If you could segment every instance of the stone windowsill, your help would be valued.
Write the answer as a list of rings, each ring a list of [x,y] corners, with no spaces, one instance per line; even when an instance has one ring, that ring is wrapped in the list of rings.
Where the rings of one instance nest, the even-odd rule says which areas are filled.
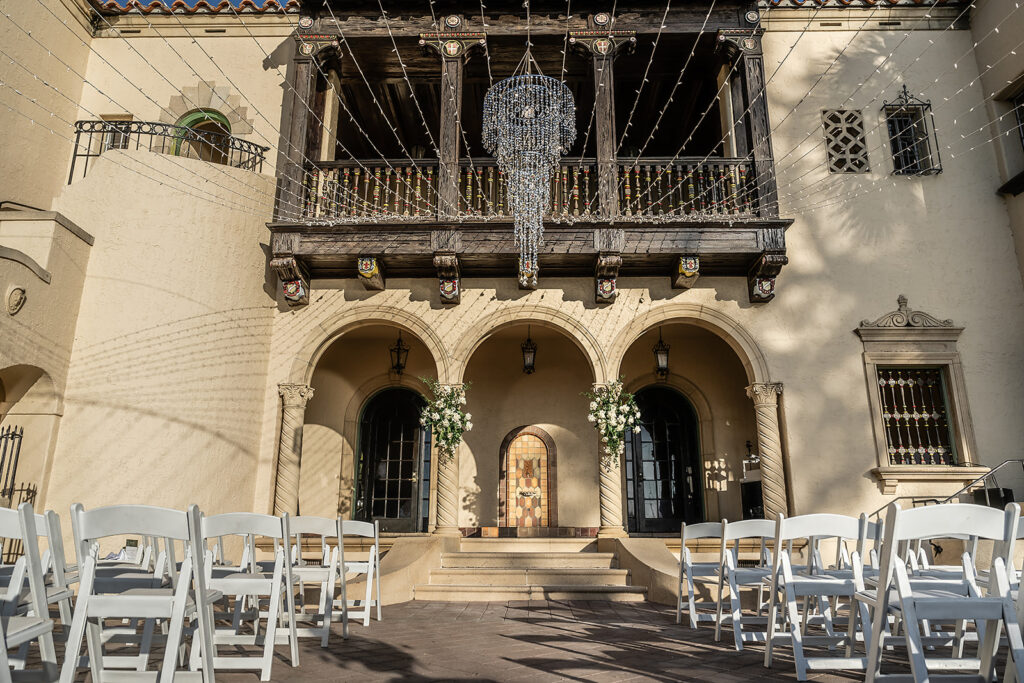
[[[907,466],[891,466],[874,468],[872,472],[882,484],[884,495],[895,495],[899,483],[960,483],[965,485],[986,474],[991,468],[983,466],[944,466],[911,465]]]

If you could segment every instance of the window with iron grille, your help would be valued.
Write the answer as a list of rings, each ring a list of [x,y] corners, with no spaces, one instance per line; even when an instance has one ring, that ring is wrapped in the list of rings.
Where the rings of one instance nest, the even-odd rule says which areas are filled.
[[[957,465],[955,448],[953,444],[944,370],[940,367],[905,366],[901,367],[878,367],[877,372],[877,384],[882,412],[883,428],[890,465]]]
[[[829,173],[865,173],[869,171],[863,112],[855,110],[831,109],[822,111],[822,120],[826,142]]]
[[[910,95],[905,85],[901,94],[892,102],[885,102],[883,106],[893,161],[893,173],[899,175],[928,175],[941,173],[941,166],[930,103]]]
[[[113,124],[106,133],[103,140],[103,151],[115,149],[127,149],[129,146],[129,129],[128,125],[133,119],[132,115],[111,115],[101,117],[103,121],[111,122]]]

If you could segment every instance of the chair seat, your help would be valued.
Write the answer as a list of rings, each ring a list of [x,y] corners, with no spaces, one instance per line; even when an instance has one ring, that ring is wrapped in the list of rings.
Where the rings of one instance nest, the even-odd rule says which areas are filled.
[[[53,631],[53,621],[48,618],[34,616],[30,617],[16,616],[4,620],[6,644],[9,649],[33,640],[44,634]]]

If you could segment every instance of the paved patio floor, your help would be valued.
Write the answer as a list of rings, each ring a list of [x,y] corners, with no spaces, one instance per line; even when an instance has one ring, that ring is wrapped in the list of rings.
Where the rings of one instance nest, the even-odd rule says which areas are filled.
[[[414,601],[384,608],[382,622],[371,621],[370,627],[352,623],[350,639],[342,641],[338,624],[328,649],[320,649],[318,640],[302,639],[299,669],[287,664],[287,648],[280,647],[273,671],[274,681],[677,681],[686,680],[718,682],[796,680],[791,657],[781,656],[770,671],[762,667],[763,647],[755,644],[742,653],[735,652],[730,640],[715,644],[711,625],[704,623],[698,631],[675,624],[673,608],[650,603],[570,602],[540,601],[497,603],[447,603]],[[815,674],[811,680],[832,681],[862,680],[863,676],[852,672],[846,675]],[[254,674],[217,675],[218,681],[258,681]]]

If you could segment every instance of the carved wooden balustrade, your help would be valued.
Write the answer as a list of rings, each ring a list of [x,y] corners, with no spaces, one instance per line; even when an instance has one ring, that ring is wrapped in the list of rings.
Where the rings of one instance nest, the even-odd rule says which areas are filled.
[[[439,214],[457,213],[460,218],[511,221],[506,182],[492,158],[462,159],[458,173],[458,212],[439,211],[437,160],[390,160],[321,162],[310,168],[306,179],[303,218],[319,222],[370,222],[391,221],[434,222]],[[684,158],[672,159],[642,158],[636,163],[620,161],[617,168],[618,214],[614,219],[622,221],[719,219],[723,217],[752,218],[759,216],[756,180],[750,160],[726,158]],[[608,218],[599,208],[597,163],[592,159],[565,158],[551,180],[551,201],[544,218],[554,223]]]
[[[618,170],[619,213],[626,219],[650,219],[662,217],[666,220],[725,216],[754,217],[758,216],[757,185],[752,163],[746,159],[722,158],[683,158],[671,159],[641,158],[635,163],[619,161]]]

